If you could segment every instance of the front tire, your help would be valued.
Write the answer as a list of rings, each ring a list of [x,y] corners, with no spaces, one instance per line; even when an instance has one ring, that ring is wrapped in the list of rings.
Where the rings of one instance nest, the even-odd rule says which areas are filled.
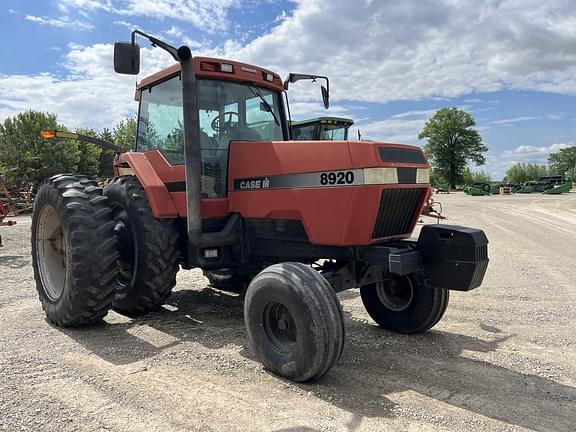
[[[449,290],[427,287],[421,274],[413,274],[404,276],[398,276],[388,280],[360,287],[361,298],[366,310],[371,317],[381,328],[399,333],[410,334],[423,332],[431,328],[438,323],[446,311],[449,299]]]
[[[113,304],[114,309],[122,313],[131,314],[141,314],[156,309],[166,301],[176,283],[176,275],[179,269],[179,234],[175,219],[155,219],[147,200],[144,189],[136,177],[132,176],[115,177],[105,188],[103,193],[108,197],[112,211],[112,217],[114,221],[114,231],[117,237],[119,257],[117,263],[119,269],[116,294]]]
[[[95,181],[85,176],[69,174],[52,176],[42,184],[36,197],[32,219],[32,259],[37,291],[48,320],[59,326],[78,326],[96,323],[104,317],[112,305],[115,290],[117,253],[110,208],[105,197]]]
[[[302,382],[321,378],[338,360],[342,352],[344,341],[343,313],[335,293],[329,283],[317,272],[308,266],[300,263],[282,263],[267,267],[253,279],[248,288],[245,299],[244,314],[248,335],[256,356],[266,368],[277,374],[297,382]]]

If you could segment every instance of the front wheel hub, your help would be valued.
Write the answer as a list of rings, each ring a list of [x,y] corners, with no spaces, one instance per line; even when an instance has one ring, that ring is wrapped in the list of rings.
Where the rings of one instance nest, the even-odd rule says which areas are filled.
[[[414,291],[412,283],[409,277],[402,277],[400,278],[395,278],[388,281],[378,282],[376,286],[376,291],[378,298],[383,305],[388,309],[395,312],[399,312],[407,309],[413,301]]]
[[[278,351],[283,353],[290,352],[296,343],[297,339],[296,324],[290,311],[281,303],[272,302],[265,307],[263,321],[266,334],[272,344]]]

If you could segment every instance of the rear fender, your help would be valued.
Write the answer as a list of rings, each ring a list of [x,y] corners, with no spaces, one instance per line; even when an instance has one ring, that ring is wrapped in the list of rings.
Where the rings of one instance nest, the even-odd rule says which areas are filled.
[[[159,218],[174,218],[178,217],[176,207],[164,183],[144,153],[132,152],[134,153],[125,153],[119,156],[114,165],[114,175],[135,175],[143,186],[154,217]]]

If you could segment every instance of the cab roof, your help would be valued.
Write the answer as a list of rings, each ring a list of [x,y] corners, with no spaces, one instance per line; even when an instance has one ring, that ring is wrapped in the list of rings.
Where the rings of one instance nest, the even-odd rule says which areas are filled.
[[[298,121],[293,121],[291,125],[303,125],[316,123],[323,124],[336,124],[346,126],[352,126],[354,123],[352,119],[340,117],[335,117],[323,116],[325,117],[320,117]]]
[[[277,91],[283,91],[283,84],[279,75],[267,69],[261,67],[235,61],[223,59],[204,57],[194,57],[194,68],[197,78],[203,78],[219,80],[226,80],[244,82],[248,82]],[[177,63],[146,77],[139,82],[136,87],[136,98],[138,101],[140,92],[142,89],[150,87],[155,84],[178,75],[180,72],[180,64]],[[224,67],[221,65],[230,65]]]

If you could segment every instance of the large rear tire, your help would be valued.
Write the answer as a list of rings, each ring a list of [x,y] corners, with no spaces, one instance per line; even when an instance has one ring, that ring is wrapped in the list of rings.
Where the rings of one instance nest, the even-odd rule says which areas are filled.
[[[96,182],[85,176],[69,174],[52,176],[42,184],[37,194],[32,218],[31,237],[33,270],[39,297],[48,320],[59,326],[78,326],[92,324],[101,320],[111,307],[114,296],[116,277],[116,240],[114,235],[110,209],[107,202]]]
[[[256,356],[266,368],[277,374],[297,382],[302,382],[320,378],[337,362],[341,355],[344,343],[344,322],[342,310],[335,293],[329,283],[317,272],[310,267],[300,263],[282,263],[267,267],[253,279],[248,288],[245,299],[244,314],[248,335]]]
[[[117,263],[119,269],[116,294],[113,304],[114,309],[122,313],[133,314],[140,314],[156,309],[166,301],[176,283],[176,275],[179,269],[179,258],[180,254],[179,235],[175,219],[156,219],[153,215],[142,186],[135,176],[115,177],[104,189],[104,193],[108,198],[112,212],[114,228],[118,243],[119,258]]]
[[[399,276],[389,280],[360,287],[361,298],[367,312],[381,328],[400,333],[409,334],[423,332],[431,328],[438,323],[446,311],[449,299],[449,290],[427,287],[421,274],[411,274],[404,276]]]

